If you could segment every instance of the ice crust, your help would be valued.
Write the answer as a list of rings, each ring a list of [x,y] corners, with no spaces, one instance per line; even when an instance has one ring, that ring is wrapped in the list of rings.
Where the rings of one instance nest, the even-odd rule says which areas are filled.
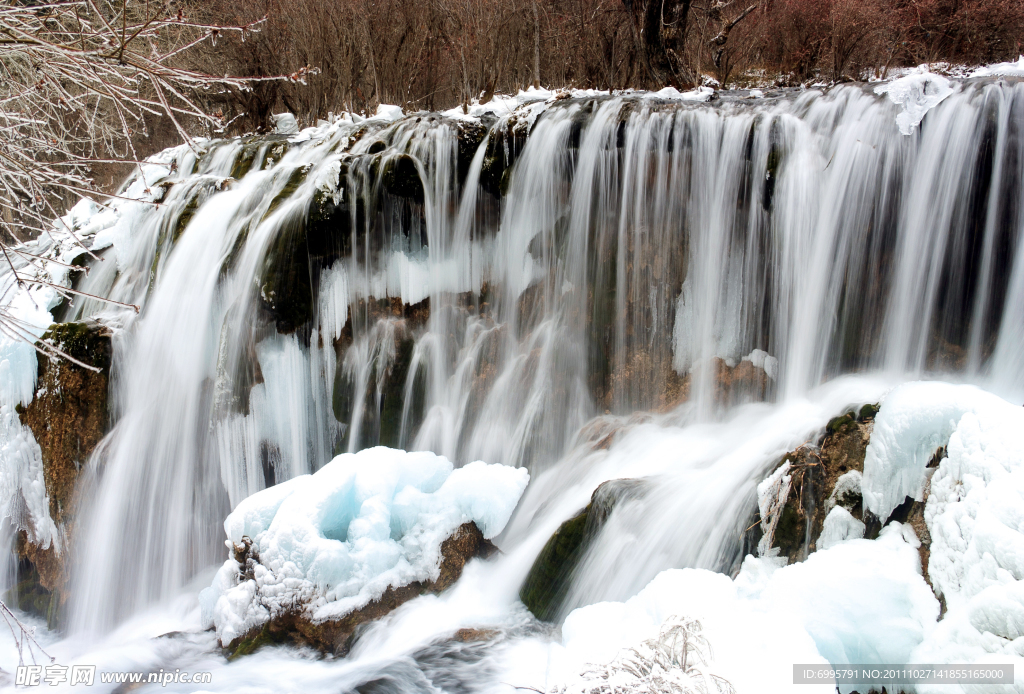
[[[910,74],[874,88],[875,94],[887,94],[889,99],[895,104],[904,108],[895,118],[901,134],[910,135],[914,133],[929,110],[935,107],[954,92],[954,88],[948,79],[940,75],[929,73],[926,65],[921,65],[916,74]]]
[[[865,508],[884,521],[907,496],[921,501],[927,465],[939,448],[946,445],[965,414],[998,411],[1010,404],[992,394],[970,385],[955,385],[939,382],[914,382],[898,386],[886,396],[877,415],[865,458],[862,488]]]
[[[738,692],[791,692],[793,663],[906,663],[913,650],[933,628],[940,607],[921,575],[916,540],[911,529],[896,523],[884,529],[878,540],[851,540],[812,554],[806,562],[782,567],[780,559],[747,557],[736,580],[708,570],[674,569],[662,572],[636,596],[624,602],[605,602],[577,609],[567,617],[562,627],[562,648],[555,651],[555,678],[563,678],[569,689],[587,663],[609,663],[619,651],[656,635],[663,620],[675,614],[699,618],[715,655],[710,670],[728,680]],[[835,685],[801,685],[808,692],[835,692]]]
[[[253,578],[243,581],[236,561],[229,559],[218,572],[211,586],[200,593],[204,624],[215,627],[224,644],[280,613],[300,608],[315,622],[340,617],[379,598],[387,588],[439,577],[440,545],[459,526],[473,520],[486,538],[492,538],[503,530],[530,478],[526,469],[474,462],[456,470],[446,458],[427,452],[407,452],[380,447],[338,456],[315,474],[297,477],[244,499],[223,523],[230,547],[250,538],[259,559]]]

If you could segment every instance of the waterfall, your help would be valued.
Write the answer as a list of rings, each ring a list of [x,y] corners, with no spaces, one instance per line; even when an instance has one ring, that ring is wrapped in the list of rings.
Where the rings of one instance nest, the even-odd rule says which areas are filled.
[[[739,540],[759,475],[805,432],[786,426],[786,410],[767,412],[755,401],[798,402],[809,390],[844,374],[867,371],[892,380],[933,373],[985,383],[1014,397],[1023,392],[1024,251],[1024,82],[966,80],[907,137],[895,126],[896,106],[859,84],[760,99],[726,97],[705,105],[638,94],[582,96],[526,106],[504,117],[476,120],[427,114],[331,124],[313,134],[202,142],[198,153],[181,147],[168,157],[162,204],[125,205],[113,245],[78,289],[142,307],[140,314],[83,300],[64,319],[92,316],[116,328],[111,398],[116,425],[90,460],[78,533],[71,619],[75,630],[106,630],[148,605],[177,593],[201,571],[224,560],[220,521],[239,500],[264,487],[319,468],[337,453],[379,445],[434,451],[460,464],[475,460],[529,467],[535,480],[505,536],[510,546],[540,542],[587,498],[601,475],[597,437],[651,420],[692,425],[693,461],[683,470],[654,470],[667,481],[638,508],[627,507],[586,560],[569,597],[572,605],[631,596],[662,568],[685,565],[729,571],[741,550]],[[781,434],[745,436],[742,416]],[[746,361],[759,376],[750,385],[735,375]]]

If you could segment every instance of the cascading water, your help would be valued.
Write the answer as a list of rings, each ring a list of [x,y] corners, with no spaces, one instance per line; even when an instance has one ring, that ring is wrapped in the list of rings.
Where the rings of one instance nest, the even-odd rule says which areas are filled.
[[[423,114],[330,125],[309,136],[204,143],[199,157],[183,147],[168,161],[161,205],[126,205],[115,245],[78,289],[142,307],[140,316],[85,300],[64,318],[93,317],[117,328],[112,394],[116,425],[90,460],[76,550],[70,630],[105,631],[156,602],[169,599],[224,556],[220,521],[241,499],[271,484],[318,469],[336,453],[381,445],[437,452],[460,464],[475,460],[529,467],[534,479],[501,541],[507,553],[489,591],[509,603],[543,542],[607,478],[657,476],[657,490],[619,509],[584,558],[563,608],[627,599],[664,568],[688,566],[731,572],[738,564],[756,485],[773,464],[846,404],[876,397],[881,384],[926,373],[953,373],[1018,398],[1024,389],[1020,344],[1024,334],[1024,82],[973,79],[932,110],[918,133],[903,136],[895,125],[896,106],[861,86],[698,104],[639,95],[582,97],[533,104],[491,121]],[[744,360],[763,368],[768,378],[722,385]],[[877,379],[820,391],[820,384],[858,370],[878,374]]]

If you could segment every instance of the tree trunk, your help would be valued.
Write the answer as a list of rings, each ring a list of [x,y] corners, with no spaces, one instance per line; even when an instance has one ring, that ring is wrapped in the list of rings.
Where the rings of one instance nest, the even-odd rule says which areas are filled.
[[[642,50],[651,80],[659,85],[687,85],[692,82],[688,78],[684,54],[684,46],[691,0],[623,0],[637,30]]]
[[[534,78],[533,83],[535,88],[539,89],[541,84],[540,79],[540,26],[537,0],[533,0],[532,7],[534,26],[533,66]]]

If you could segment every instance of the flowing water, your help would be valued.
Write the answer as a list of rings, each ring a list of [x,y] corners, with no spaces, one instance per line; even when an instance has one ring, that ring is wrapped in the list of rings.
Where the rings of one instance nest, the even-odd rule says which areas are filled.
[[[1024,392],[1024,81],[965,81],[908,137],[895,127],[896,106],[858,85],[698,104],[633,95],[570,98],[477,123],[425,114],[336,125],[308,141],[290,144],[280,137],[205,143],[199,156],[180,150],[161,205],[126,205],[120,238],[78,289],[143,307],[139,315],[84,300],[62,318],[93,317],[117,328],[110,404],[117,423],[89,461],[76,543],[68,638],[53,648],[71,657],[104,658],[121,666],[217,668],[217,689],[274,689],[274,682],[345,691],[370,681],[381,691],[468,690],[495,685],[533,657],[528,645],[546,636],[515,601],[519,585],[552,530],[584,505],[599,482],[619,477],[653,477],[654,491],[617,509],[576,573],[564,610],[598,601],[628,599],[664,568],[688,566],[731,572],[738,564],[758,482],[780,458],[849,405],[872,402],[897,381],[933,374],[981,383],[1019,401]],[[437,451],[459,464],[475,460],[530,467],[532,482],[503,536],[499,561],[471,569],[451,595],[420,599],[369,630],[346,661],[323,662],[283,648],[225,665],[207,634],[135,645],[142,637],[195,625],[194,593],[225,558],[221,521],[237,502],[266,486],[317,469],[338,453],[379,445]],[[433,646],[437,635],[478,624],[501,625],[505,637],[489,645]]]

